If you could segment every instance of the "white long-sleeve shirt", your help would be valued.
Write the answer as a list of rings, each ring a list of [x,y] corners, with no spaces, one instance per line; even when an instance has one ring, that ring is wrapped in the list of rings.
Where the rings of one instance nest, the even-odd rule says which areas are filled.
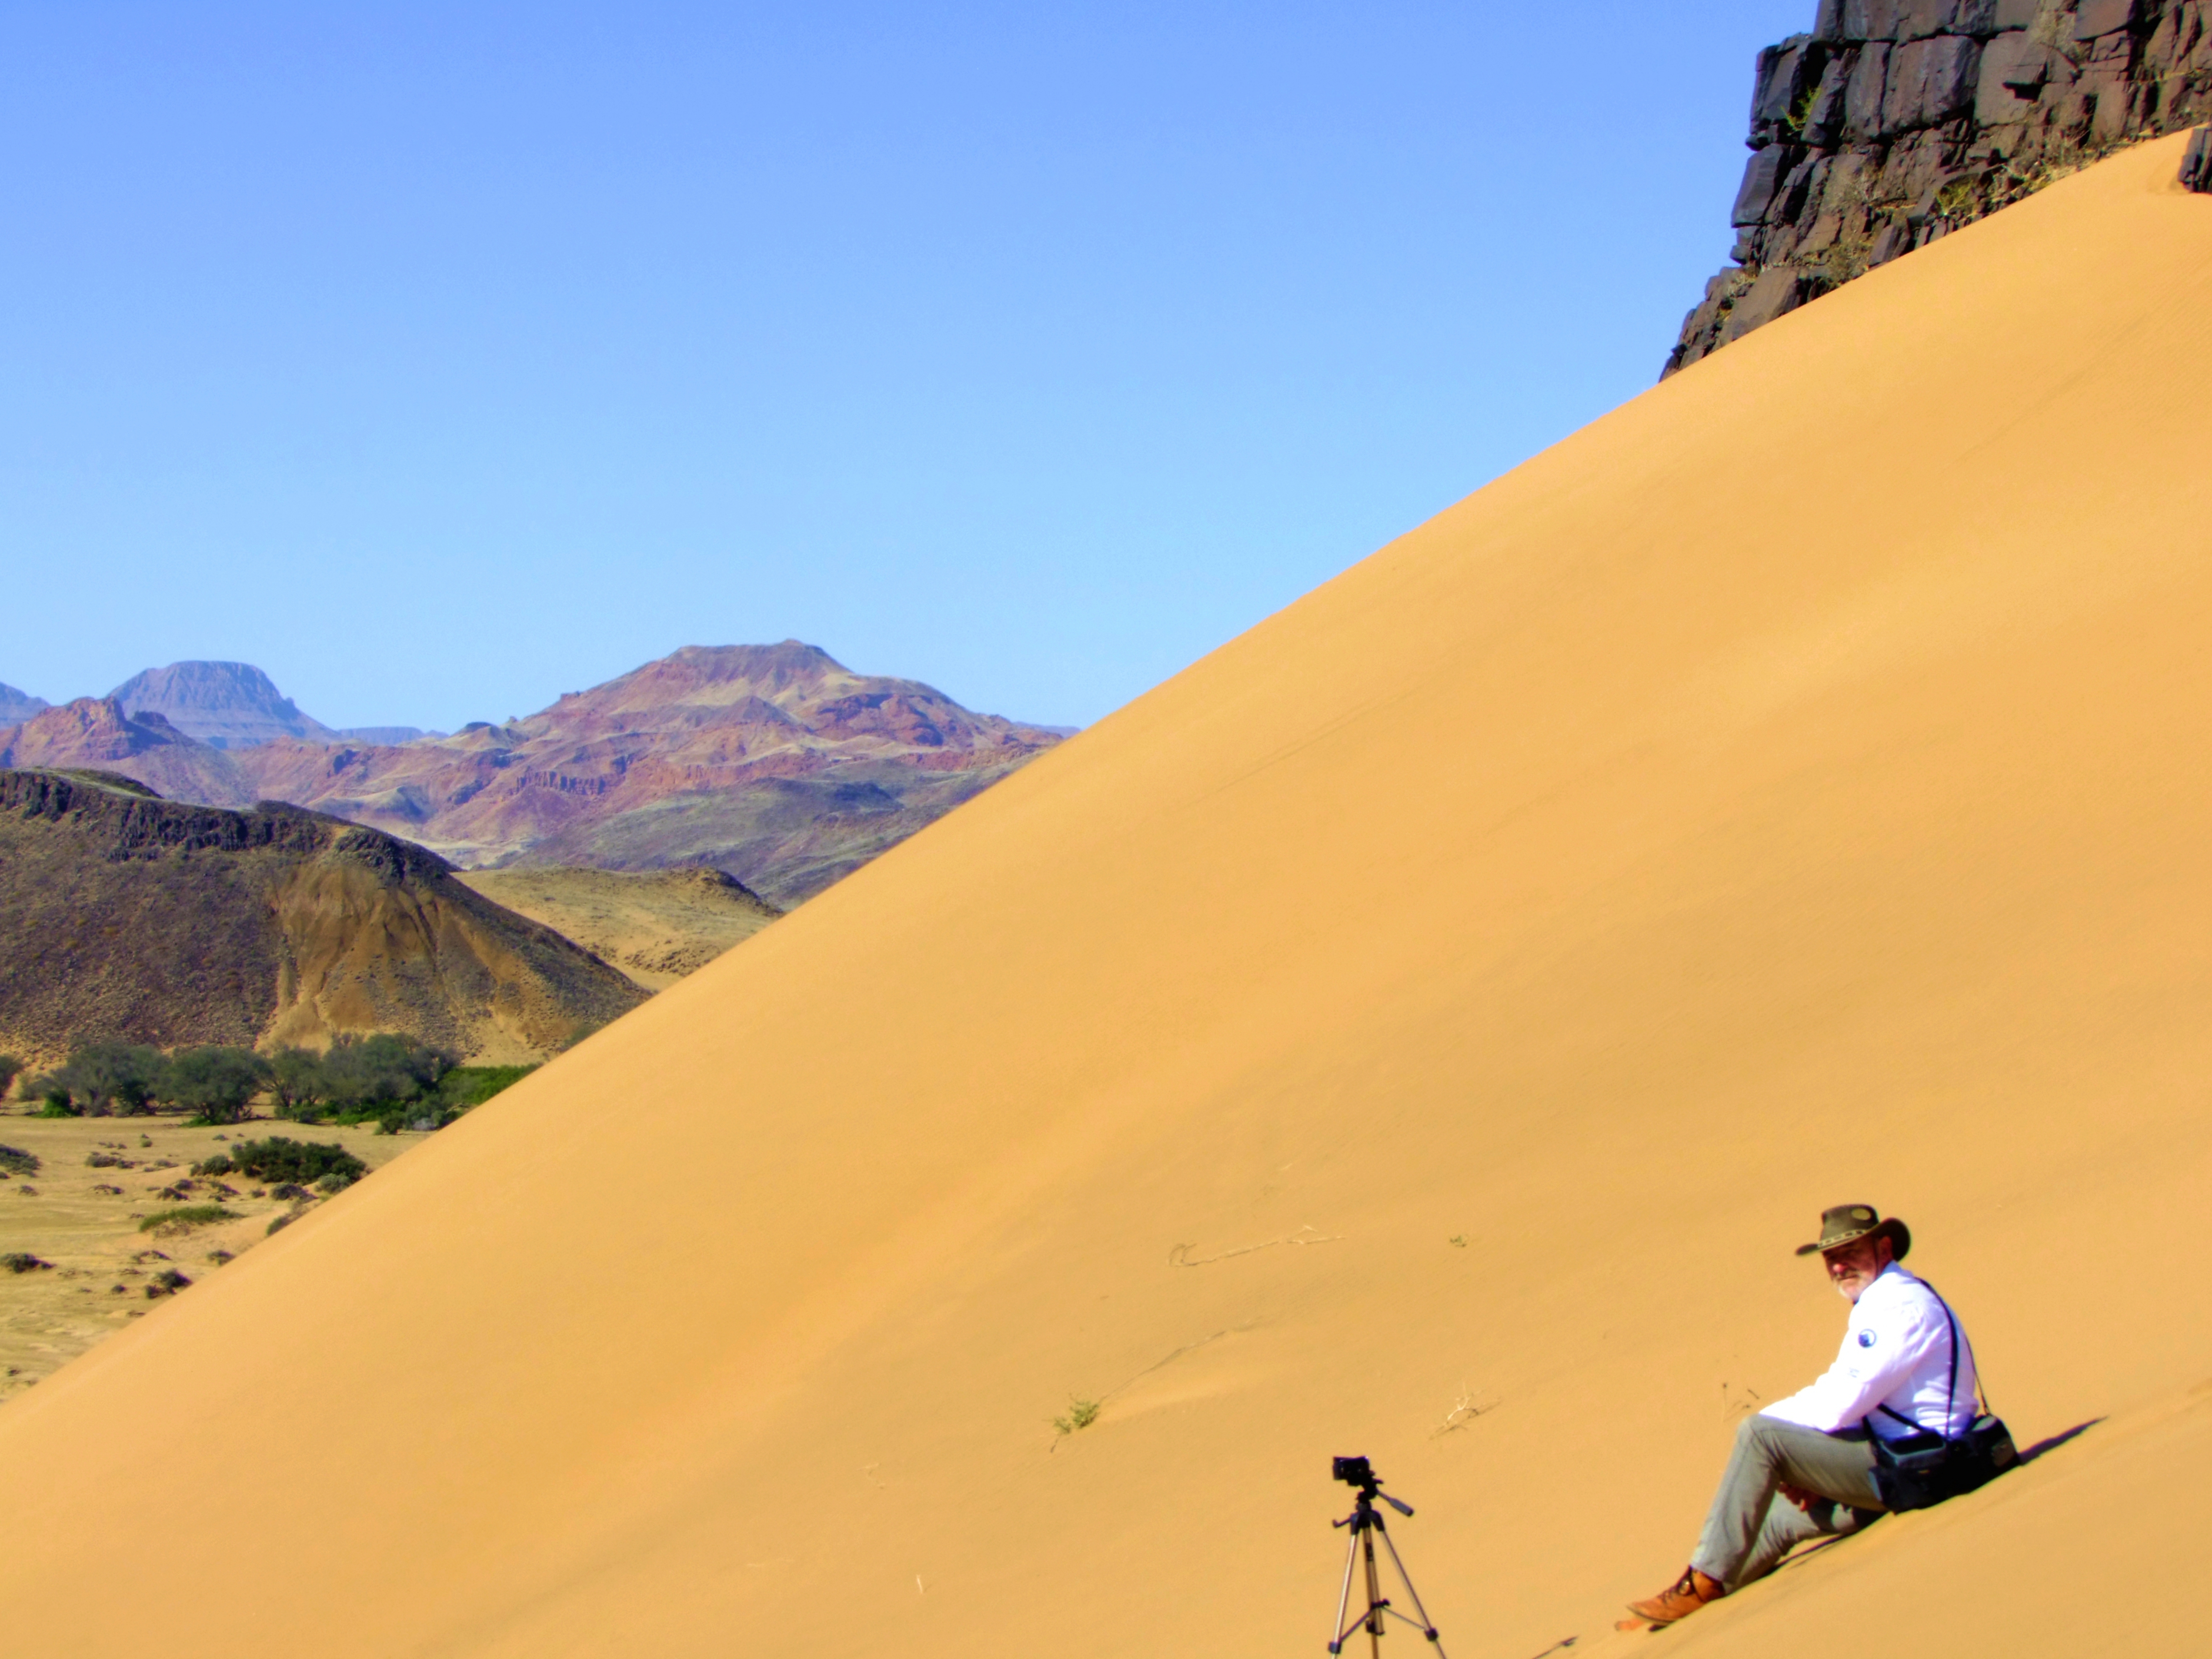
[[[1916,1430],[1877,1409],[1885,1406],[1916,1425],[1954,1437],[1970,1428],[1975,1414],[1977,1378],[1970,1347],[1960,1331],[1959,1364],[1948,1423],[1946,1399],[1952,1352],[1952,1326],[1936,1295],[1923,1282],[1893,1264],[1881,1273],[1855,1302],[1838,1356],[1828,1370],[1810,1386],[1765,1408],[1764,1415],[1828,1433],[1864,1423],[1881,1439],[1897,1438]]]

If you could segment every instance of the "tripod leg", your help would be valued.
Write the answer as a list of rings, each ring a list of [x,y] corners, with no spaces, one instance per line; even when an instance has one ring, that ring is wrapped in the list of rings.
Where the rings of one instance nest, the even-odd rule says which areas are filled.
[[[1358,1533],[1356,1528],[1348,1542],[1347,1555],[1339,1609],[1328,1651],[1333,1655],[1340,1654],[1348,1632],[1345,1622],[1359,1545]]]
[[[1439,1659],[1444,1659],[1439,1635],[1431,1619],[1393,1542],[1384,1530],[1383,1534],[1384,1546],[1389,1551],[1398,1576],[1419,1617],[1419,1625],[1430,1642],[1437,1646]]]
[[[1369,1598],[1370,1613],[1368,1626],[1372,1659],[1380,1659],[1380,1638],[1383,1631],[1383,1607],[1372,1534],[1379,1526],[1370,1529],[1364,1549],[1366,1581]]]

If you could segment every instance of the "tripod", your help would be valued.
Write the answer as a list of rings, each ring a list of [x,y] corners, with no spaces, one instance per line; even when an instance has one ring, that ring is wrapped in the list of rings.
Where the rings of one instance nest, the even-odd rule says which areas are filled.
[[[1377,1497],[1409,1518],[1415,1513],[1410,1506],[1380,1491],[1381,1482],[1364,1457],[1335,1459],[1334,1477],[1355,1486],[1358,1493],[1353,1514],[1332,1524],[1334,1528],[1351,1528],[1344,1578],[1334,1638],[1328,1647],[1330,1655],[1340,1655],[1351,1634],[1363,1626],[1370,1637],[1371,1659],[1380,1659],[1379,1640],[1385,1632],[1385,1617],[1395,1618],[1421,1632],[1444,1659],[1438,1631],[1434,1627],[1374,1504]],[[1375,1540],[1379,1537],[1419,1619],[1408,1618],[1382,1595]],[[1346,1622],[1355,1574],[1361,1566],[1363,1554],[1368,1606],[1362,1613]]]

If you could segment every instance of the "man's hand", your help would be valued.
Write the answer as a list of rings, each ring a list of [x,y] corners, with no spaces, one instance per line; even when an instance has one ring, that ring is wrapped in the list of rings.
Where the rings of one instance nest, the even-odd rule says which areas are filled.
[[[1778,1486],[1779,1495],[1809,1516],[1815,1505],[1828,1501],[1819,1495],[1785,1481]]]

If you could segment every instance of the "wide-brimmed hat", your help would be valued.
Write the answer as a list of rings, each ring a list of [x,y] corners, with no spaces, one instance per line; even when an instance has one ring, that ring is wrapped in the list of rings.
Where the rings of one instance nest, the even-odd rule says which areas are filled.
[[[1801,1256],[1832,1250],[1869,1236],[1887,1236],[1893,1241],[1894,1259],[1902,1260],[1911,1247],[1911,1232],[1903,1222],[1893,1217],[1884,1220],[1872,1205],[1846,1204],[1823,1211],[1821,1235],[1818,1241],[1799,1247],[1796,1253]]]

